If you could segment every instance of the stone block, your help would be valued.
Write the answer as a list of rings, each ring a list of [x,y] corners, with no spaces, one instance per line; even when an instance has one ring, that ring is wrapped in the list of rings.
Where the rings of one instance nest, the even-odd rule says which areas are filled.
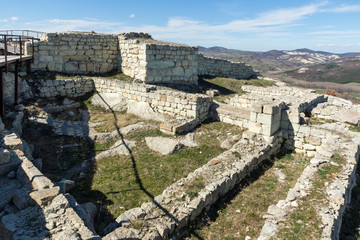
[[[51,188],[40,190],[32,192],[29,194],[30,196],[38,205],[43,206],[47,205],[50,202],[59,194],[60,189],[61,188],[57,186]]]
[[[262,113],[263,111],[263,106],[261,104],[257,103],[252,103],[250,106],[250,111],[253,111],[257,113]]]
[[[78,63],[75,61],[67,61],[69,62],[65,62],[64,65],[64,71],[67,72],[77,72],[79,70],[78,67]]]
[[[4,136],[4,145],[10,148],[11,149],[15,150],[17,149],[22,151],[24,150],[23,143],[19,137],[14,133],[10,134],[8,134]]]
[[[257,117],[257,122],[265,125],[271,126],[272,122],[272,115],[261,113],[259,113]]]
[[[279,107],[277,106],[268,105],[264,105],[263,109],[263,113],[272,115],[275,114],[279,113]]]

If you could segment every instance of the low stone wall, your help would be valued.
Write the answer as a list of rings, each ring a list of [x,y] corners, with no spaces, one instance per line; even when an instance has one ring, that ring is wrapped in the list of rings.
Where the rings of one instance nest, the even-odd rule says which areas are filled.
[[[244,79],[255,78],[260,74],[254,71],[253,71],[252,67],[248,66],[244,63],[232,62],[227,60],[208,57],[203,56],[202,54],[198,54],[199,75],[204,75],[218,77],[225,77],[229,78]]]
[[[69,73],[104,73],[118,68],[118,39],[117,35],[92,33],[70,32],[63,32],[61,33],[51,33],[43,34],[39,42],[34,43],[34,62],[32,65],[32,70],[45,70]],[[27,53],[31,52],[31,47],[28,43],[26,50]]]
[[[41,97],[53,97],[57,96],[76,97],[82,96],[87,93],[94,91],[94,84],[92,80],[88,79],[74,79],[52,80],[48,80],[44,79],[39,81],[30,79],[28,80],[29,84],[33,86],[34,93]]]
[[[152,108],[157,112],[166,114],[172,116],[181,116],[189,118],[199,119],[201,121],[207,118],[212,99],[206,95],[200,94],[191,94],[162,88],[158,86],[145,84],[129,83],[121,81],[109,80],[94,78],[95,89],[100,92],[114,92],[119,93],[126,99],[149,103]]]

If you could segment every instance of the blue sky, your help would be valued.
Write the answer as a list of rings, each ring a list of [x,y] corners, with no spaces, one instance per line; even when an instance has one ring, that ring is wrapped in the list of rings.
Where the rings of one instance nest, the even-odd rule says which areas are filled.
[[[275,49],[282,50],[290,50],[300,48],[307,48],[338,53],[345,52],[360,52],[360,0],[316,0],[312,1],[302,0],[246,0],[228,1],[196,0],[168,1],[158,0],[130,0],[126,1],[118,0],[60,0],[12,0],[10,1],[1,1],[0,30],[13,29],[26,29],[50,32],[73,30],[90,31],[113,33],[136,31],[149,32],[155,39],[204,46],[221,46],[233,49],[263,51]]]

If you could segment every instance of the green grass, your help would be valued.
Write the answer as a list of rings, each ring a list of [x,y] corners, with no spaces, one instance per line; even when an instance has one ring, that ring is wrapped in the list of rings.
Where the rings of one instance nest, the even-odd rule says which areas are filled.
[[[207,90],[208,89],[214,89],[219,90],[220,94],[220,96],[215,97],[215,100],[222,101],[226,98],[230,97],[234,94],[242,94],[245,92],[240,88],[244,85],[250,85],[267,87],[275,84],[275,82],[262,79],[238,80],[240,79],[227,78],[215,77],[217,78],[206,77],[202,77],[199,81],[199,85]]]
[[[356,98],[360,98],[360,93],[350,93],[351,96]]]
[[[356,132],[360,132],[360,126],[350,126],[349,129],[351,131]]]
[[[236,195],[223,200],[223,202],[216,202],[218,208],[217,212],[218,216],[213,222],[208,222],[204,227],[200,228],[195,227],[194,231],[203,239],[244,239],[247,235],[254,239],[258,237],[264,222],[263,215],[267,214],[268,205],[276,204],[281,199],[285,199],[289,188],[295,185],[296,181],[308,163],[308,159],[295,154],[285,154],[285,155],[277,157],[272,160],[266,160],[259,171],[254,172],[240,184],[239,189],[233,191]],[[281,168],[282,172],[286,175],[285,181],[280,182],[274,173],[274,168]],[[191,235],[186,239],[198,239],[195,235]]]
[[[161,155],[149,149],[146,145],[144,138],[148,136],[168,136],[157,129],[139,131],[135,133],[127,135],[126,139],[138,141],[137,147],[132,149],[134,159],[134,163],[129,156],[117,156],[105,158],[97,161],[91,173],[92,177],[80,181],[74,194],[79,202],[93,201],[98,203],[102,209],[102,215],[99,220],[99,225],[106,224],[110,220],[128,209],[141,206],[141,204],[151,200],[144,190],[144,189],[153,196],[159,195],[168,186],[193,171],[224,151],[224,149],[220,148],[221,141],[228,133],[239,134],[243,131],[239,127],[219,122],[204,124],[197,129],[195,134],[198,147],[185,149],[178,152],[172,155],[166,156]],[[201,179],[197,179],[189,189],[189,196],[193,196],[195,191],[204,187],[204,183]],[[105,149],[108,145],[95,144],[95,149]],[[135,173],[136,171],[144,188],[142,190],[139,182],[136,177]]]

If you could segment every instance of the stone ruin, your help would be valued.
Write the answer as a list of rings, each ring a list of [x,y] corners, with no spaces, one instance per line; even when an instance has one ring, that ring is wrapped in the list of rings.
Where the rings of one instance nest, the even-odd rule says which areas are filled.
[[[223,77],[242,78],[251,78],[255,77],[259,74],[254,72],[251,67],[247,66],[243,63],[235,63],[220,59],[215,59],[206,57],[198,53],[198,48],[186,45],[152,40],[151,35],[144,33],[124,33],[117,35],[89,33],[64,32],[62,33],[49,33],[42,35],[40,41],[35,44],[34,54],[35,60],[32,65],[32,69],[37,70],[45,70],[69,73],[80,73],[84,74],[95,73],[104,73],[113,70],[117,70],[146,83],[165,83],[196,84],[198,79],[198,75],[206,75]],[[30,43],[27,47],[27,52],[30,53],[32,49]]]
[[[236,125],[247,129],[240,140],[223,153],[165,189],[162,194],[136,208],[126,211],[104,230],[105,235],[101,237],[94,231],[93,220],[96,207],[90,203],[78,204],[74,198],[66,192],[71,182],[54,183],[41,173],[41,164],[32,157],[32,147],[21,138],[21,123],[24,115],[22,106],[18,106],[12,129],[4,129],[4,124],[0,121],[1,140],[0,165],[0,239],[173,239],[179,239],[187,234],[187,226],[221,197],[233,189],[235,185],[252,173],[264,160],[285,149],[304,154],[311,159],[295,186],[289,190],[286,198],[269,207],[259,239],[269,239],[276,234],[279,224],[286,214],[297,207],[297,201],[307,195],[315,172],[337,153],[344,157],[345,163],[337,179],[326,187],[327,201],[318,211],[322,224],[322,239],[338,239],[344,211],[351,199],[351,191],[355,184],[355,173],[359,157],[360,134],[349,130],[350,126],[359,125],[360,117],[360,107],[340,98],[317,94],[313,91],[284,86],[280,84],[270,87],[242,86],[246,94],[233,96],[227,104],[217,102],[205,94],[184,92],[159,83],[170,83],[195,84],[199,74],[241,78],[254,76],[254,72],[246,65],[222,60],[208,59],[198,54],[196,48],[183,45],[157,42],[147,34],[135,33],[112,35],[85,33],[49,33],[35,46],[33,69],[75,73],[98,73],[119,70],[139,80],[132,83],[95,77],[61,79],[21,80],[23,85],[22,98],[40,98],[61,96],[78,97],[94,91],[98,92],[111,108],[123,109],[132,106],[128,109],[144,117],[165,116],[160,118],[160,130],[172,134],[189,132],[207,118]],[[74,131],[63,132],[65,122],[44,117],[43,119],[33,119],[53,126],[59,135],[84,136],[80,125],[74,125]],[[193,199],[186,196],[186,186],[200,177],[205,179],[205,186]],[[309,116],[315,116],[334,121],[320,125],[309,125]],[[141,229],[133,229],[128,221],[142,220],[147,224]],[[103,136],[89,131],[87,136],[107,138],[111,133]]]

